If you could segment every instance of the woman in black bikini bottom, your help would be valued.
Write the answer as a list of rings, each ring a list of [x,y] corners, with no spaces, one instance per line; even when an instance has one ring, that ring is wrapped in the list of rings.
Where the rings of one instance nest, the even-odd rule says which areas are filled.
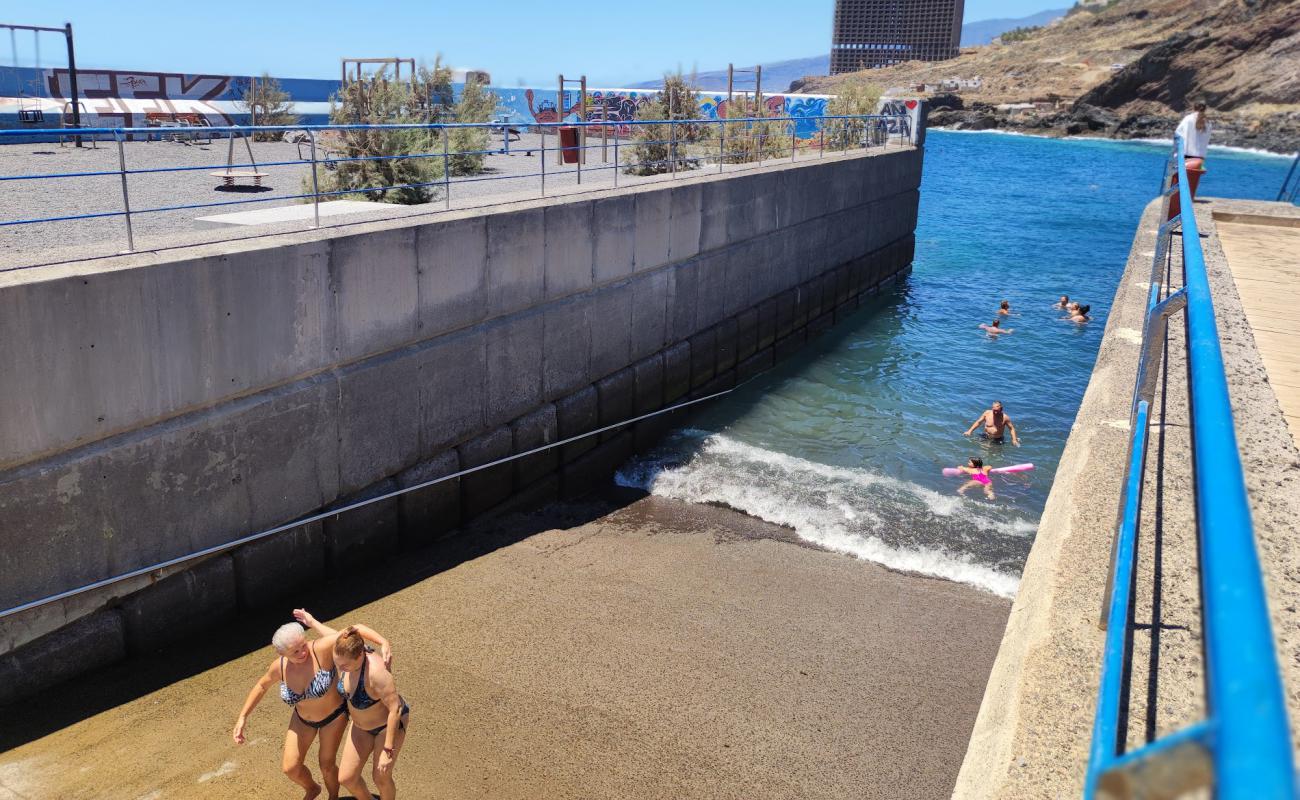
[[[333,657],[333,647],[337,634],[308,639],[301,623],[287,623],[278,629],[271,640],[277,656],[247,696],[231,736],[237,744],[244,744],[248,717],[270,688],[279,682],[279,696],[292,710],[283,748],[281,767],[283,774],[305,791],[305,798],[316,798],[322,789],[304,763],[310,747],[319,733],[318,758],[322,781],[331,800],[337,800],[340,786],[337,758],[348,724],[348,705],[338,691],[338,670]],[[385,658],[390,658],[388,641],[367,627],[356,626],[357,633],[381,648]],[[299,610],[294,613],[299,620],[314,627],[319,625],[307,612]]]
[[[371,796],[361,773],[366,760],[372,760],[372,776],[377,786],[381,800],[395,800],[396,786],[393,776],[394,764],[404,742],[409,725],[410,708],[398,693],[394,678],[381,657],[368,649],[360,633],[355,628],[349,628],[340,633],[334,644],[334,662],[342,672],[337,687],[341,696],[347,700],[352,720],[351,732],[345,745],[340,765],[340,781],[352,794],[363,798]]]

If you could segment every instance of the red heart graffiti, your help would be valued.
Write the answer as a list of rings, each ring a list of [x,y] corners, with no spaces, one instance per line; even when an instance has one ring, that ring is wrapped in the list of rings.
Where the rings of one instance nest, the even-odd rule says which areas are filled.
[[[904,105],[910,110],[915,109],[919,102],[915,100],[907,100]]]

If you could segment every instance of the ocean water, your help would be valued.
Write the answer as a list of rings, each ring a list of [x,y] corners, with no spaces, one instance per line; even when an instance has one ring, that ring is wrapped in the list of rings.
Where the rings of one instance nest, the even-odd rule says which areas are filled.
[[[722,505],[789,528],[811,542],[893,568],[964,582],[1003,596],[1013,596],[1068,434],[1090,375],[1113,296],[1142,210],[1156,192],[1168,145],[932,131],[928,138],[914,269],[910,276],[793,358],[704,409],[655,451],[625,464],[616,480],[668,498]],[[1215,149],[1200,193],[1223,197],[1274,199],[1289,165],[1288,158]],[[942,467],[962,464],[973,455],[994,466],[1033,462],[1034,471],[993,477],[996,499],[989,502],[978,490],[959,498],[960,479],[942,476]],[[993,400],[1000,400],[1019,431],[1023,446],[996,445],[962,433]],[[1062,293],[1092,306],[1093,323],[1075,326],[1049,307]],[[1002,324],[1015,332],[994,340],[980,330],[1006,298],[1015,314]],[[1114,520],[1098,519],[1098,530],[1107,530]]]

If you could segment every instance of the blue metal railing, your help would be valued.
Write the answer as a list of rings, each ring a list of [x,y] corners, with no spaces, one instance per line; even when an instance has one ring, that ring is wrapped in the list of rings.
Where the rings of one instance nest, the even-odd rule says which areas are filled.
[[[16,182],[118,177],[121,187],[119,208],[16,219],[0,219],[0,228],[118,217],[124,220],[126,252],[136,250],[132,217],[156,213],[282,201],[312,202],[312,227],[320,227],[320,199],[420,189],[441,190],[443,207],[450,210],[453,185],[500,180],[540,179],[540,196],[547,195],[547,154],[575,155],[577,163],[561,174],[582,184],[584,174],[613,171],[613,186],[619,186],[619,173],[629,167],[651,167],[673,175],[712,160],[720,171],[727,165],[778,160],[767,152],[773,140],[789,147],[789,160],[794,160],[801,149],[806,153],[850,150],[883,143],[891,136],[910,139],[912,134],[907,116],[874,114],[571,122],[531,122],[517,127],[541,132],[541,143],[515,149],[538,155],[538,171],[493,175],[452,175],[451,161],[459,157],[509,154],[510,124],[499,122],[473,123],[415,123],[264,126],[137,127],[30,130],[0,130],[0,144],[16,138],[43,135],[109,140],[117,144],[118,168],[30,174],[0,175],[0,188]],[[132,207],[129,178],[157,174],[247,170],[251,167],[309,167],[310,191],[246,198]],[[229,139],[230,152],[224,164],[129,167],[125,145],[128,140],[191,135]],[[443,171],[434,180],[320,190],[318,169],[337,169],[342,163],[440,159]],[[367,131],[385,132],[427,130],[433,150],[392,155],[347,155],[343,151],[359,148],[336,142],[331,154],[318,134],[332,133],[344,136]],[[310,158],[243,164],[234,163],[234,142],[261,132],[281,134],[286,131],[302,132],[310,146]],[[482,129],[502,135],[501,148],[458,150],[449,148],[449,134],[459,129]],[[660,146],[668,155],[658,160],[620,161],[620,138],[625,152],[628,146]],[[572,127],[583,131],[576,145],[547,146],[547,133],[559,140],[560,128]],[[586,166],[587,152],[613,149],[613,163]],[[738,137],[758,144],[746,154],[727,149],[728,140],[734,146]],[[626,135],[639,128],[651,131],[650,136]],[[586,134],[593,130],[602,134],[599,142]],[[548,175],[555,181],[556,169],[553,165]]]
[[[1294,800],[1297,794],[1287,713],[1239,453],[1208,275],[1187,177],[1183,141],[1176,136],[1174,155],[1161,190],[1166,204],[1176,191],[1181,213],[1161,225],[1157,239],[1138,374],[1132,406],[1132,432],[1102,619],[1107,632],[1084,796],[1163,797],[1209,785],[1220,800]],[[1126,692],[1135,554],[1151,410],[1168,316],[1186,309],[1193,480],[1199,552],[1207,719],[1125,753],[1126,726],[1121,723],[1122,694]],[[1184,288],[1160,301],[1165,259],[1171,256],[1176,225],[1181,227]]]
[[[1300,152],[1297,152],[1294,158],[1277,196],[1277,201],[1295,203],[1300,201]]]

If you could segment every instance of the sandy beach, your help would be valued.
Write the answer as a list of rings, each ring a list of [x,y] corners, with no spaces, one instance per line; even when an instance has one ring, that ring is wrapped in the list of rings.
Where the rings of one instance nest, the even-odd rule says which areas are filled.
[[[357,578],[363,589],[338,585],[286,602],[283,614],[244,619],[237,627],[118,666],[35,699],[31,707],[0,709],[0,799],[117,799],[299,797],[277,768],[288,710],[270,695],[250,718],[248,745],[235,746],[228,735],[242,699],[274,654],[266,641],[297,600],[334,625],[363,620],[393,640],[398,687],[412,706],[410,734],[395,771],[401,798],[938,798],[950,795],[1009,610],[1010,602],[959,584],[898,573],[799,542],[790,531],[722,509],[624,493],[601,499],[487,520],[453,542]]]

